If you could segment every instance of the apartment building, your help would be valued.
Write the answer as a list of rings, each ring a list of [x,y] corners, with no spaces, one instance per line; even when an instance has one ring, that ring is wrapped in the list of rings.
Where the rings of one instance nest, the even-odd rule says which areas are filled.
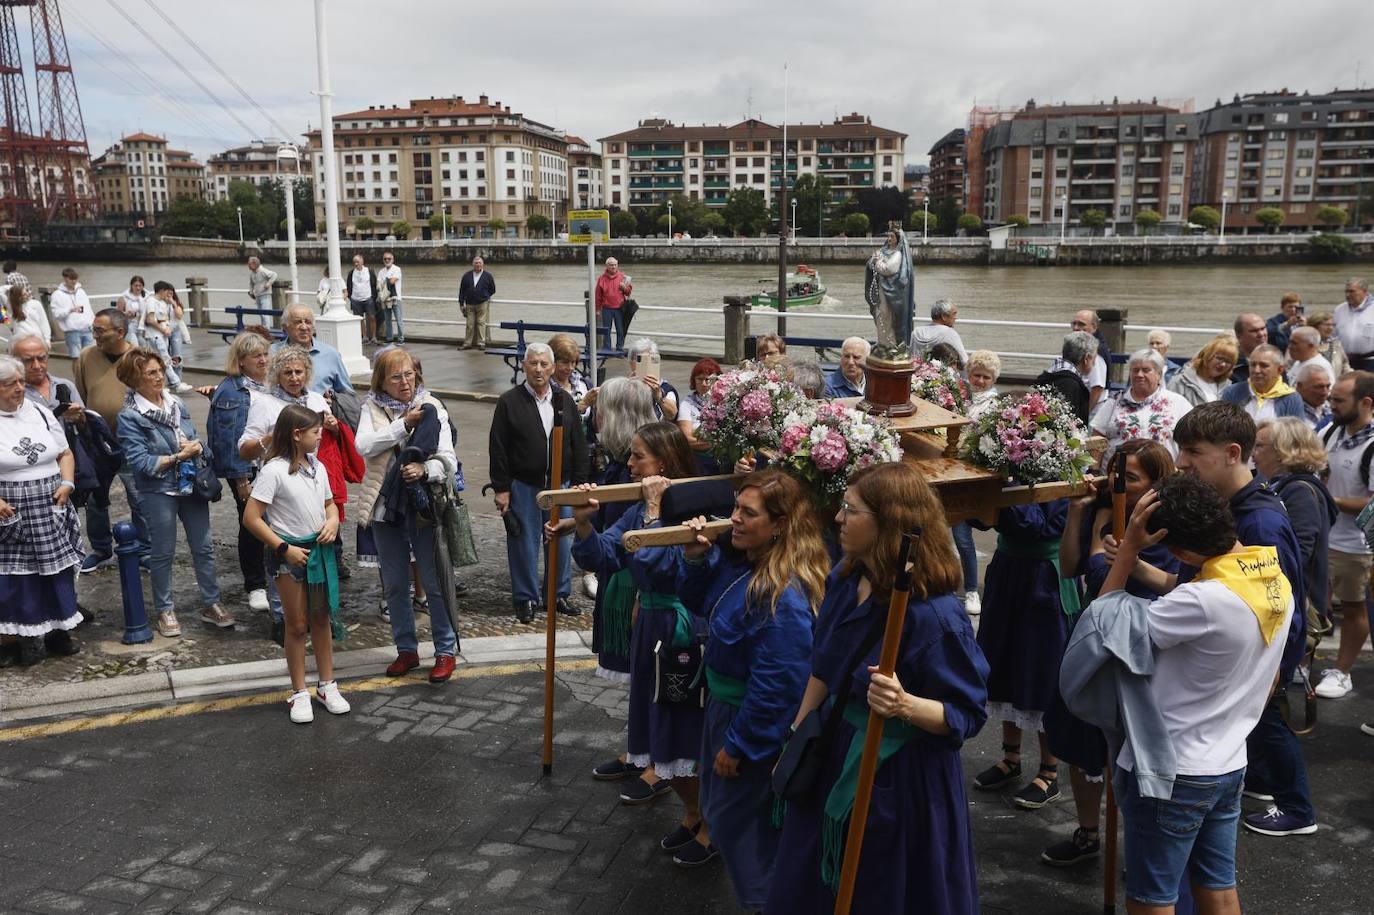
[[[142,218],[153,221],[175,200],[183,197],[204,198],[206,190],[206,167],[195,160],[190,152],[169,148],[167,138],[141,132],[124,137],[91,162],[100,209],[107,214],[139,214]]]
[[[227,199],[229,186],[232,181],[241,181],[257,185],[266,185],[277,181],[279,176],[277,150],[287,141],[270,139],[255,140],[246,145],[232,148],[209,157],[207,172],[208,194],[213,201]],[[302,170],[309,168],[305,158],[307,150],[297,149],[301,156]]]
[[[340,226],[349,234],[387,236],[393,223],[403,220],[412,225],[415,237],[430,237],[429,218],[446,210],[458,235],[479,235],[492,231],[523,236],[525,220],[536,212],[555,220],[564,211],[569,195],[568,140],[563,133],[482,95],[475,103],[460,96],[411,100],[406,107],[382,105],[334,116],[334,128]],[[324,222],[323,156],[319,130],[307,133],[316,191],[317,221]],[[356,225],[363,216],[373,221],[375,230],[360,233]]]
[[[983,177],[980,217],[987,223],[1004,223],[1015,214],[1026,217],[1032,225],[1080,225],[1084,211],[1099,210],[1118,231],[1130,231],[1139,212],[1149,209],[1160,213],[1165,222],[1183,222],[1190,206],[1193,153],[1198,140],[1201,116],[1190,112],[1190,103],[1161,104],[1157,101],[1082,105],[1037,106],[1032,99],[1024,108],[986,130],[980,149],[969,154],[981,156]]]
[[[1327,205],[1347,210],[1350,226],[1374,226],[1374,89],[1348,90],[1322,94],[1296,93],[1285,90],[1236,97],[1228,104],[1219,103],[1201,114],[1201,140],[1196,148],[1192,195],[1194,202],[1222,209],[1224,199],[1227,229],[1245,230],[1259,226],[1254,214],[1261,208],[1276,207],[1285,213],[1284,229],[1320,229],[1317,211]]]
[[[588,142],[580,137],[569,135],[567,139],[568,146],[567,150],[569,174],[568,179],[569,196],[567,206],[571,209],[596,209],[604,206],[602,158],[599,152],[593,150]]]
[[[714,206],[724,206],[731,190],[742,186],[761,190],[769,202],[780,189],[784,155],[782,127],[751,118],[732,125],[679,126],[664,118],[642,119],[634,129],[601,138],[606,205],[623,209],[654,207],[679,193]],[[833,201],[842,202],[864,187],[903,187],[904,133],[873,125],[869,117],[854,112],[826,124],[800,124],[787,126],[787,170],[793,179],[805,174],[827,177],[831,183]]]
[[[965,206],[966,132],[964,128],[956,128],[948,133],[933,145],[928,152],[930,159],[930,180],[929,195],[932,200],[952,200],[961,211]]]

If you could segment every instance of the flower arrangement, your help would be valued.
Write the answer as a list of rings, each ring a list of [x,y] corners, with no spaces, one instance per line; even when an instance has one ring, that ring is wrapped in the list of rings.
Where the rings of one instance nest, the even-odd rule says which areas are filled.
[[[832,402],[810,401],[784,416],[779,461],[783,469],[810,486],[817,503],[827,508],[838,504],[853,472],[873,465],[901,460],[903,453],[897,437],[886,423],[856,409]]]
[[[913,362],[915,371],[912,377],[912,391],[915,396],[953,412],[966,415],[971,405],[971,393],[967,383],[956,369],[937,360],[929,361],[918,359]]]
[[[785,416],[807,403],[801,389],[778,372],[770,369],[742,369],[725,372],[715,379],[703,401],[699,436],[709,443],[712,454],[726,467],[732,467],[743,456],[759,451],[776,452],[780,446]]]
[[[1091,464],[1091,457],[1085,448],[1087,432],[1066,401],[1049,387],[1037,387],[1025,395],[1003,395],[966,430],[960,446],[960,457],[970,463],[995,471],[1021,483],[1032,484],[1060,480],[1079,481]]]

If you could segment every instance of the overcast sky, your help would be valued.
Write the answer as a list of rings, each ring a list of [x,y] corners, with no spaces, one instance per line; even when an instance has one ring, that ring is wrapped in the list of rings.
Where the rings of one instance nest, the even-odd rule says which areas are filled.
[[[965,122],[971,106],[1140,98],[1194,99],[1198,110],[1235,94],[1286,88],[1319,92],[1374,84],[1374,5],[1364,0],[1307,0],[1299,4],[1160,0],[1150,3],[894,2],[701,0],[671,4],[606,0],[593,6],[560,2],[467,3],[456,0],[327,0],[335,112],[435,95],[492,96],[516,111],[595,141],[654,113],[680,124],[732,123],[751,113],[774,124],[783,118],[783,62],[789,63],[788,120],[814,123],[853,111],[868,114],[876,124],[908,133],[907,162],[924,163],[931,143]],[[139,130],[160,134],[200,156],[280,132],[158,15],[160,9],[281,125],[297,134],[319,123],[313,3],[306,0],[67,0],[61,5],[91,150],[96,155],[121,135]],[[31,94],[33,90],[27,11],[16,8]],[[163,55],[164,49],[221,100],[228,113]],[[121,11],[153,37],[149,42]]]

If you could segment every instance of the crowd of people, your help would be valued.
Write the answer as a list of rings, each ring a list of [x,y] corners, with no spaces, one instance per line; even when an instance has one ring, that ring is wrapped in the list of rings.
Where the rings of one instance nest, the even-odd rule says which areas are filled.
[[[592,629],[599,674],[629,685],[628,739],[591,773],[635,807],[676,795],[683,811],[658,844],[682,868],[722,859],[741,907],[764,911],[831,910],[870,710],[886,720],[860,871],[857,910],[977,912],[979,892],[960,747],[993,718],[1001,727],[1002,758],[970,780],[975,791],[1009,793],[1013,807],[1034,811],[1061,798],[1061,763],[1068,763],[1078,821],[1072,834],[1041,851],[1046,865],[1076,867],[1100,854],[1103,783],[1110,776],[1125,822],[1126,897],[1139,906],[1173,906],[1184,893],[1204,912],[1234,911],[1236,828],[1274,837],[1312,834],[1318,822],[1300,746],[1281,710],[1288,683],[1310,683],[1323,700],[1352,693],[1352,669],[1369,632],[1371,459],[1374,455],[1374,297],[1354,278],[1335,312],[1307,315],[1298,295],[1286,294],[1273,318],[1248,313],[1184,362],[1163,330],[1125,357],[1125,384],[1112,384],[1108,342],[1092,310],[1074,314],[1058,357],[1040,376],[1106,444],[1088,496],[1001,509],[993,522],[948,523],[938,495],[910,463],[857,471],[834,510],[822,513],[797,480],[759,460],[727,496],[728,533],[709,538],[705,513],[671,506],[685,479],[719,471],[699,433],[703,402],[721,364],[697,361],[682,392],[665,380],[653,340],[629,340],[628,373],[592,388],[581,374],[582,347],[568,335],[526,345],[522,380],[497,400],[488,434],[491,490],[505,526],[513,615],[528,623],[551,596],[558,613],[576,615],[574,580],[593,600]],[[283,340],[256,326],[230,341],[221,382],[194,390],[177,373],[182,309],[170,284],[133,277],[121,302],[95,311],[71,269],[51,308],[72,360],[71,379],[52,373],[47,316],[14,263],[5,265],[12,352],[0,362],[0,666],[80,651],[72,632],[90,616],[77,602],[75,578],[113,563],[109,489],[123,483],[160,634],[182,635],[170,580],[180,527],[196,578],[200,622],[214,630],[231,628],[209,534],[210,505],[228,484],[240,522],[236,554],[250,609],[269,614],[291,676],[290,721],[350,711],[331,673],[341,581],[351,576],[339,531],[353,490],[357,566],[377,568],[397,655],[386,673],[400,677],[420,666],[416,614],[429,613],[435,651],[429,681],[449,680],[458,650],[454,597],[461,592],[436,513],[463,485],[456,430],[403,341],[400,270],[388,254],[375,274],[357,257],[345,288],[376,349],[367,396],[357,396],[338,352],[314,336],[314,309],[294,304],[282,314]],[[939,299],[909,338],[914,355],[952,365],[966,381],[975,418],[997,401],[999,357],[963,346],[955,303]],[[790,375],[811,397],[861,397],[870,341],[849,337],[828,377],[775,334],[756,339],[753,359]],[[875,667],[903,532],[919,531],[895,674]],[[470,346],[485,347],[485,311],[496,286],[479,258],[461,282]],[[698,532],[691,545],[625,550],[624,533],[684,522]],[[775,771],[793,733],[822,735],[805,779]],[[541,488],[586,488],[587,503],[550,521],[535,499]],[[631,280],[609,262],[596,291],[603,310],[624,309]],[[1335,663],[1315,672],[1309,636],[1339,625]],[[995,530],[996,548],[979,585],[973,528]],[[1130,525],[1114,532],[1109,492],[1122,472]],[[597,486],[640,483],[639,501],[600,503]],[[180,396],[195,391],[210,399],[203,435]],[[259,301],[269,271],[250,263],[250,295]],[[304,667],[308,637],[320,677],[311,696]],[[615,347],[625,344],[623,315],[605,323]],[[1122,731],[1101,707],[1131,707]],[[1119,658],[1129,675],[1095,677]],[[1242,795],[1269,805],[1242,816]],[[550,454],[555,426],[562,428],[563,455]],[[540,574],[557,549],[559,578]],[[671,676],[681,663],[697,664],[697,676]]]

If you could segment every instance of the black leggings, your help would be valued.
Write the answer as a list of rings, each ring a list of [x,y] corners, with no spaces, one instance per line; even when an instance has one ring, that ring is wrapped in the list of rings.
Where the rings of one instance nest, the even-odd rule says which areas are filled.
[[[264,558],[264,544],[244,527],[242,522],[247,499],[241,498],[234,484],[236,480],[225,480],[234,496],[239,523],[237,542],[238,558],[246,592],[265,589],[267,585]]]

